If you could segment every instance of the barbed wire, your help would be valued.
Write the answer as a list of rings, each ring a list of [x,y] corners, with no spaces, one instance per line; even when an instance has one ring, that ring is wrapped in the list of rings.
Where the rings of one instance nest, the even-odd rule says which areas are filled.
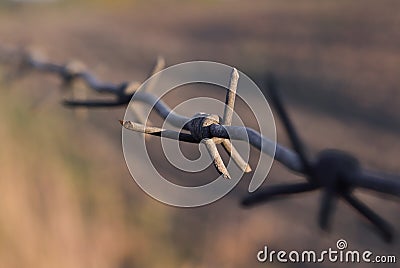
[[[66,85],[80,79],[91,89],[98,93],[111,96],[109,100],[64,100],[63,105],[70,107],[86,107],[90,108],[117,107],[127,105],[132,99],[148,104],[165,120],[172,125],[178,127],[183,126],[182,131],[174,131],[152,126],[139,113],[135,113],[138,122],[128,121],[119,121],[125,129],[150,135],[192,143],[204,143],[218,171],[224,178],[229,179],[230,175],[215,145],[221,144],[240,169],[245,172],[252,172],[249,164],[243,160],[239,153],[231,144],[230,140],[241,140],[249,142],[255,148],[272,157],[290,170],[305,177],[308,181],[301,183],[267,186],[251,194],[242,201],[243,206],[248,207],[267,202],[279,196],[308,192],[319,189],[323,191],[318,220],[320,228],[328,230],[336,199],[340,198],[346,202],[374,225],[384,240],[388,242],[392,241],[394,234],[393,228],[382,218],[358,199],[353,193],[355,189],[360,188],[397,197],[400,197],[400,180],[399,176],[364,170],[357,159],[350,154],[337,150],[325,150],[321,152],[314,158],[310,158],[284,106],[280,96],[273,76],[269,75],[266,82],[268,91],[263,90],[265,95],[269,97],[287,132],[293,147],[294,151],[265,137],[250,127],[231,126],[239,75],[236,69],[232,70],[229,88],[227,92],[223,117],[211,114],[199,113],[191,118],[180,115],[171,110],[169,106],[148,90],[138,91],[140,83],[136,82],[109,83],[100,81],[80,62],[72,62],[65,64],[58,64],[45,60],[37,55],[26,50],[0,46],[0,59],[4,62],[16,62],[20,71],[33,70],[56,74]],[[150,75],[154,74],[164,68],[165,62],[162,58],[158,58],[157,62]]]

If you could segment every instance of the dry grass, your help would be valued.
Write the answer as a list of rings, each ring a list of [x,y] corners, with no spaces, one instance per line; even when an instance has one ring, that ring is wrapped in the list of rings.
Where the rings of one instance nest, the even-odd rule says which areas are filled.
[[[251,75],[261,85],[264,71],[272,71],[277,74],[290,105],[290,110],[301,133],[314,152],[327,147],[340,148],[354,153],[366,166],[399,173],[400,127],[398,69],[400,65],[398,1],[365,1],[361,4],[347,1],[254,1],[246,5],[239,1],[177,1],[173,4],[136,1],[118,6],[71,3],[65,6],[6,8],[0,10],[0,35],[4,41],[33,43],[59,62],[78,57],[107,81],[142,80],[158,54],[165,56],[168,64],[199,59],[215,60],[230,64]],[[57,88],[56,80],[41,76],[22,79],[15,85],[0,91],[0,138],[2,142],[0,153],[0,187],[2,194],[0,205],[0,267],[255,267],[255,253],[265,244],[276,249],[323,248],[332,247],[338,238],[346,238],[352,248],[371,249],[378,253],[391,254],[399,252],[400,244],[388,245],[383,243],[364,221],[340,203],[331,234],[319,231],[315,220],[320,196],[312,194],[274,203],[251,210],[241,210],[237,203],[247,187],[246,182],[224,199],[207,207],[185,210],[164,206],[147,197],[131,180],[120,151],[120,127],[116,119],[121,119],[124,110],[90,112],[88,121],[80,121],[56,103],[60,96],[52,96],[46,106],[32,113],[32,102]],[[390,221],[399,233],[399,202],[363,195],[364,199]],[[268,183],[300,179],[274,165]],[[279,141],[288,144],[282,128],[278,125]],[[163,161],[159,166],[169,168]],[[214,173],[209,171],[197,177]],[[169,95],[171,102],[178,101]],[[142,161],[138,155],[138,167]]]
[[[29,109],[30,102],[17,93],[10,93],[3,90],[0,99],[1,119],[0,138],[3,142],[0,154],[0,161],[2,198],[0,204],[0,267],[107,267],[125,267],[131,263],[161,267],[157,260],[152,257],[153,251],[162,251],[161,255],[165,266],[174,267],[179,254],[173,250],[163,250],[169,246],[168,235],[170,225],[170,215],[166,214],[162,206],[146,199],[140,200],[136,197],[141,195],[127,175],[121,153],[101,132],[83,122],[73,122],[72,118],[60,112],[53,113],[49,111],[36,112]],[[165,236],[155,243],[151,242],[155,237],[159,238]]]

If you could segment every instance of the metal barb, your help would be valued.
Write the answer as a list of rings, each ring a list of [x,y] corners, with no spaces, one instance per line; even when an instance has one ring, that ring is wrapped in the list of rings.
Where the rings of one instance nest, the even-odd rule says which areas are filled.
[[[300,157],[306,173],[310,176],[312,176],[311,171],[310,165],[310,161],[307,156],[304,146],[286,110],[278,90],[277,89],[277,83],[275,78],[271,73],[267,77],[267,87],[269,95],[276,110],[289,136],[291,142],[294,149]]]
[[[351,195],[351,191],[357,187],[363,188],[397,196],[400,196],[400,177],[395,180],[389,178],[383,179],[365,172],[361,169],[357,159],[346,153],[335,150],[326,150],[321,152],[312,163],[305,154],[303,145],[285,109],[276,89],[275,82],[271,75],[267,80],[269,91],[275,107],[282,120],[290,138],[294,148],[301,160],[304,168],[303,173],[308,180],[308,182],[297,184],[281,186],[271,186],[252,195],[244,199],[242,205],[249,206],[268,201],[274,196],[284,194],[294,194],[320,188],[323,192],[318,220],[320,227],[326,231],[329,227],[330,221],[337,199],[341,198],[370,221],[379,231],[385,241],[390,242],[393,238],[393,230],[390,225],[360,201]]]
[[[224,125],[231,125],[234,111],[235,100],[239,77],[239,74],[235,67],[232,71],[231,75],[229,88],[227,92],[224,110],[224,113],[222,123]]]
[[[214,139],[210,139],[206,138],[208,139],[203,139],[202,142],[203,143],[205,144],[208,151],[211,157],[216,168],[222,176],[226,179],[231,179],[231,177],[219,153],[215,143],[213,140]]]

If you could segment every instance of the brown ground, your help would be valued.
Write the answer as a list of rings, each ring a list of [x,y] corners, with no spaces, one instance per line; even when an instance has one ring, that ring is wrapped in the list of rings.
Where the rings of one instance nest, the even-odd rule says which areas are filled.
[[[14,5],[0,4],[0,42],[32,45],[59,63],[75,58],[82,60],[95,71],[98,76],[107,81],[143,80],[157,55],[163,55],[169,65],[190,60],[212,60],[235,66],[249,75],[261,86],[265,72],[274,72],[278,78],[297,126],[312,152],[331,147],[347,150],[357,156],[365,167],[399,173],[400,94],[398,76],[400,66],[399,1],[250,1],[246,4],[242,1],[159,1],[94,1],[90,4],[72,0],[50,5]],[[123,116],[123,109],[90,111],[87,120],[82,120],[58,104],[61,95],[53,91],[58,89],[58,80],[47,76],[31,75],[8,84],[3,82],[0,101],[0,137],[3,143],[0,153],[1,184],[0,221],[0,267],[256,267],[255,253],[265,244],[274,249],[323,249],[334,247],[337,239],[345,238],[352,249],[370,249],[377,254],[397,254],[400,250],[399,238],[392,244],[385,244],[365,221],[346,205],[339,203],[330,233],[319,231],[316,221],[320,194],[314,193],[275,202],[249,210],[241,209],[238,204],[247,186],[245,182],[225,198],[209,206],[193,209],[177,209],[160,204],[143,193],[131,180],[121,152],[119,119]],[[382,215],[400,232],[399,201],[360,192],[361,197]],[[275,163],[267,183],[300,180]],[[278,140],[284,144],[288,144],[283,128],[278,124]],[[216,173],[212,169],[198,176]],[[8,72],[3,65],[0,71]]]

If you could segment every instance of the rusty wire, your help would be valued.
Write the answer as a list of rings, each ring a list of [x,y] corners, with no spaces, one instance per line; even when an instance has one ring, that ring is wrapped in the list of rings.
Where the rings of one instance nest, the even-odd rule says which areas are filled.
[[[231,125],[239,76],[237,71],[233,69],[231,74],[230,87],[227,93],[223,118],[216,115],[200,113],[191,118],[186,117],[175,113],[162,101],[148,91],[137,91],[140,82],[106,83],[100,81],[80,63],[58,64],[45,60],[25,51],[0,48],[0,59],[13,60],[17,59],[19,63],[24,69],[30,69],[57,74],[65,84],[80,79],[95,92],[111,96],[110,100],[64,100],[63,104],[69,107],[86,107],[90,108],[113,107],[127,105],[135,94],[135,100],[151,105],[158,114],[174,126],[183,126],[183,130],[179,132],[151,126],[140,116],[135,117],[140,122],[120,121],[124,128],[137,132],[192,143],[204,143],[213,159],[215,165],[220,174],[229,180],[230,176],[215,145],[221,144],[238,166],[245,172],[252,172],[249,164],[244,161],[229,140],[245,140],[260,151],[269,155],[293,172],[300,174],[307,178],[307,182],[292,184],[267,186],[248,196],[241,203],[245,206],[251,206],[265,202],[280,196],[297,193],[301,193],[319,189],[323,191],[319,216],[319,224],[322,229],[328,229],[335,202],[338,197],[345,201],[375,226],[385,241],[393,241],[393,228],[383,219],[354,196],[353,191],[358,188],[365,189],[393,196],[400,197],[400,180],[399,176],[385,174],[378,172],[373,172],[362,169],[357,159],[349,154],[338,150],[324,150],[314,158],[310,158],[286,111],[276,88],[274,79],[270,76],[267,82],[268,92],[264,92],[265,96],[269,96],[289,135],[294,151],[270,140],[251,128]],[[158,60],[151,74],[161,70],[166,63],[162,60]]]

